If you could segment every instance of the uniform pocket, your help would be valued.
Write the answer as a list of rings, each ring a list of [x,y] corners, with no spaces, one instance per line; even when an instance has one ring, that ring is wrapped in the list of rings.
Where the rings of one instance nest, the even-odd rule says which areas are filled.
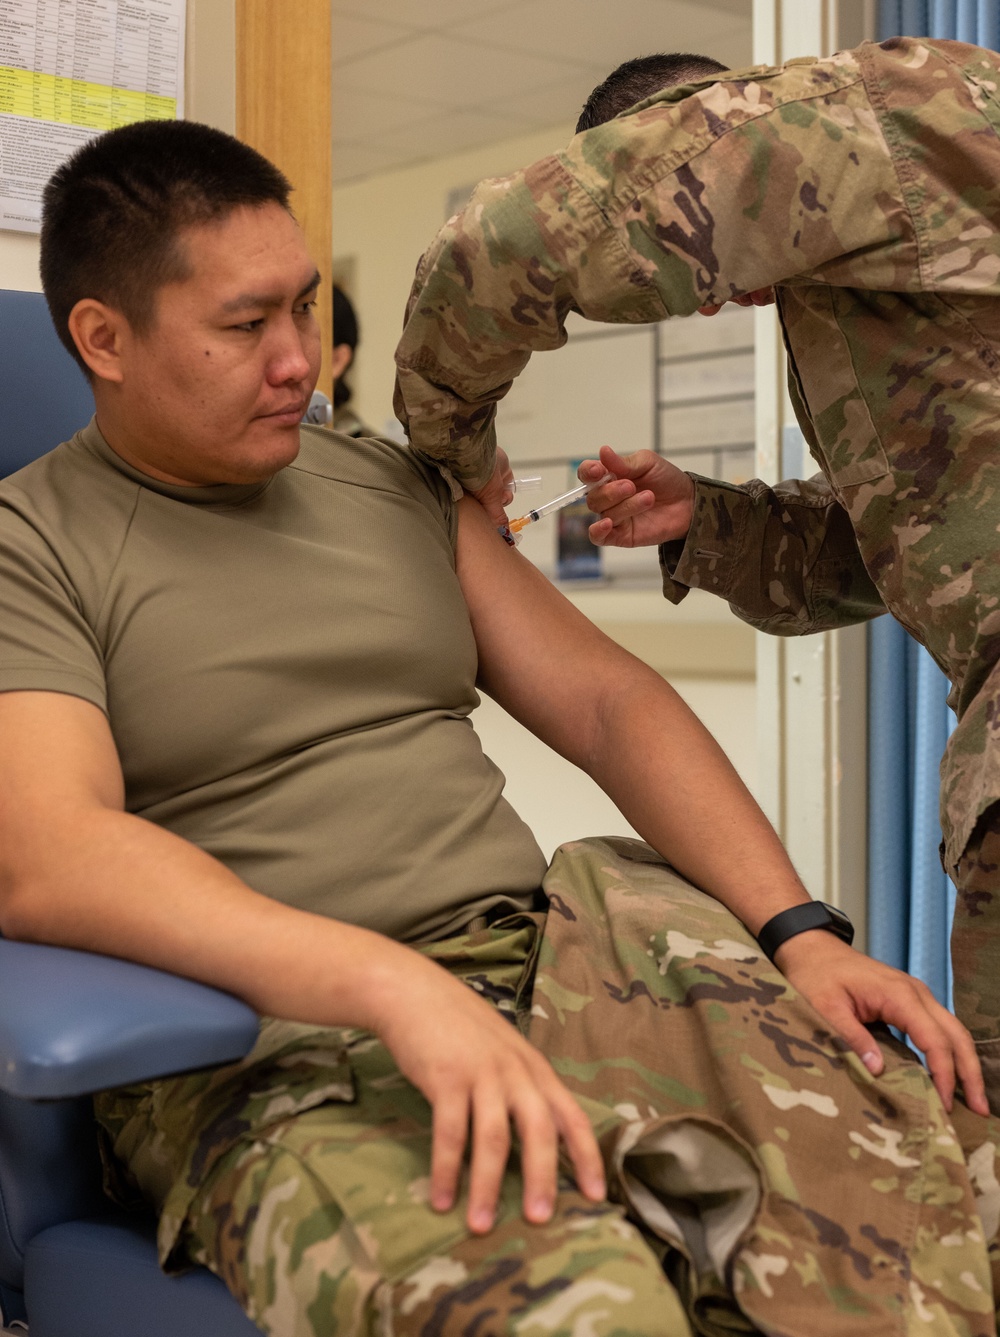
[[[869,442],[859,456],[843,466],[832,471],[832,482],[834,486],[841,489],[873,481],[890,473],[890,465],[884,449],[876,437]]]

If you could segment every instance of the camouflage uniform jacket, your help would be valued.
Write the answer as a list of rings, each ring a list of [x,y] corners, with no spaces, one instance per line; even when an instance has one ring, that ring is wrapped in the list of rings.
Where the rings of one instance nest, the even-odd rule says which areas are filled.
[[[397,408],[415,446],[476,487],[492,472],[495,404],[535,350],[559,348],[570,309],[594,320],[639,323],[692,313],[701,305],[776,283],[796,413],[825,481],[773,490],[700,485],[697,517],[677,579],[716,590],[768,631],[803,632],[871,616],[881,601],[926,645],[953,682],[952,701],[961,719],[944,764],[943,811],[948,865],[953,867],[981,811],[1000,795],[1000,98],[1000,56],[965,44],[899,38],[829,57],[733,74],[726,81],[664,91],[616,120],[574,137],[566,151],[478,189],[464,213],[450,221],[420,263],[398,354]]]

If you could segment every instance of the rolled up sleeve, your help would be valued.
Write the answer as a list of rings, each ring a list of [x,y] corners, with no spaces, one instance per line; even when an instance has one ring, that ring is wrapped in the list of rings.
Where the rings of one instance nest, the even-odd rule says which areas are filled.
[[[739,487],[692,475],[696,490],[692,525],[686,539],[659,547],[665,597],[676,605],[695,587],[725,598],[736,615],[757,629],[775,635],[802,635],[864,622],[887,611],[863,563],[847,514],[822,476],[806,481],[788,481],[771,488],[757,479]]]

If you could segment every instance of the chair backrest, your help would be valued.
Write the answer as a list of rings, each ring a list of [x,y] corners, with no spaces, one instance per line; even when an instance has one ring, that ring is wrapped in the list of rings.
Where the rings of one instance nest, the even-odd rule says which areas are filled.
[[[94,411],[93,398],[85,376],[58,340],[42,294],[0,290],[0,411],[3,417],[0,432],[0,478],[14,472],[67,439],[88,422]]]
[[[25,1245],[44,1226],[96,1210],[102,1201],[90,1098],[47,1103],[28,1103],[0,1093],[0,1285],[20,1289]],[[0,290],[0,477],[12,473],[67,439],[88,422],[95,408],[87,380],[58,340],[42,294]]]

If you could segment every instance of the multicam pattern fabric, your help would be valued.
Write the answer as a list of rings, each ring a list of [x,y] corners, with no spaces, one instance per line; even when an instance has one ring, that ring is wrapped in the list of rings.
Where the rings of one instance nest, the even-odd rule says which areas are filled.
[[[898,38],[831,57],[736,73],[719,82],[665,91],[624,116],[576,137],[565,152],[478,188],[466,210],[447,225],[420,264],[398,353],[397,409],[416,447],[477,488],[492,471],[494,406],[535,350],[559,347],[570,309],[604,322],[651,322],[775,283],[796,412],[824,480],[787,492],[701,485],[695,526],[675,578],[731,597],[739,612],[768,629],[792,634],[872,616],[881,600],[928,648],[954,683],[952,701],[960,717],[944,766],[943,801],[947,866],[953,870],[979,815],[1000,793],[1000,511],[1000,56],[965,44]]]
[[[956,875],[957,894],[951,936],[955,1011],[969,1029],[976,1044],[991,1110],[1000,1110],[1000,877],[1000,803],[995,803],[983,813],[958,864]]]
[[[565,1180],[553,1222],[534,1228],[521,1220],[516,1159],[505,1178],[497,1227],[483,1238],[467,1234],[460,1209],[437,1215],[427,1205],[430,1110],[378,1041],[364,1033],[264,1022],[258,1047],[239,1065],[104,1094],[97,1105],[114,1159],[161,1209],[160,1254],[170,1265],[201,1260],[219,1273],[259,1327],[275,1337],[344,1337],[348,1334],[561,1337],[718,1337],[743,1332],[850,1337],[993,1337],[1000,1268],[999,1123],[957,1106],[950,1118],[912,1053],[886,1039],[886,1074],[876,1080],[769,963],[740,923],[716,901],[691,887],[640,842],[608,839],[577,842],[559,851],[546,879],[549,913],[520,915],[477,932],[422,948],[504,1011],[549,1058],[589,1114],[606,1156],[611,1201],[589,1204]]]

